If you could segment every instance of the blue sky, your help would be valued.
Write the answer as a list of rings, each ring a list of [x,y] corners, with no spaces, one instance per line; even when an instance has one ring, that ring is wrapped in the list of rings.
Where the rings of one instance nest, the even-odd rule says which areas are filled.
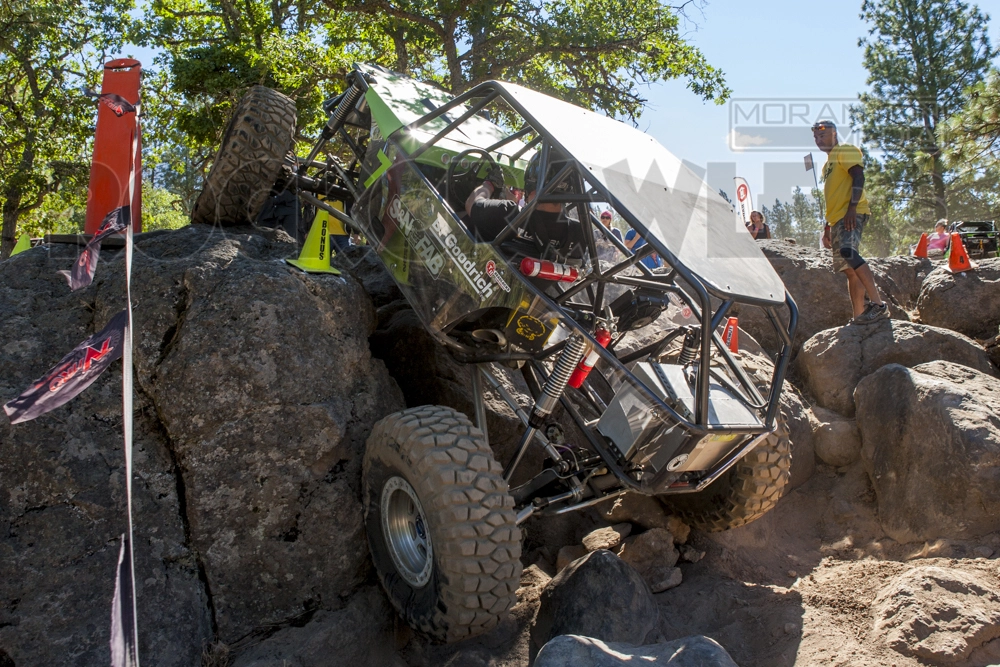
[[[742,2],[716,0],[689,14],[697,26],[686,35],[688,40],[702,50],[709,62],[724,71],[735,101],[748,98],[777,98],[771,103],[772,121],[780,125],[782,106],[809,104],[812,113],[822,110],[821,98],[836,100],[854,98],[865,89],[867,73],[862,64],[863,53],[856,42],[868,29],[859,17],[861,1],[808,2],[785,0]],[[723,165],[734,162],[736,174],[748,179],[757,206],[761,191],[767,189],[767,206],[787,188],[781,177],[770,174],[789,172],[802,178],[805,185],[813,180],[801,164],[807,149],[784,152],[733,152],[727,142],[732,104],[722,106],[701,102],[680,80],[651,86],[648,92],[650,107],[639,119],[639,128],[649,132],[677,156],[703,168],[710,163],[721,163],[720,168],[710,170],[708,181],[716,188],[732,179]],[[994,45],[1000,42],[1000,0],[991,0],[975,3],[991,17],[989,35]],[[769,184],[765,185],[764,163],[788,163],[788,168],[770,167]],[[755,109],[751,101],[742,105],[741,114]],[[821,165],[825,157],[813,147],[814,156]]]

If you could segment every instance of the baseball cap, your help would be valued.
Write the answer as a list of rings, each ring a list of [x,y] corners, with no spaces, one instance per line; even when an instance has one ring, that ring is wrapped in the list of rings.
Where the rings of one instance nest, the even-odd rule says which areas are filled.
[[[601,218],[608,217],[613,217],[612,211],[608,210],[604,210],[600,215]]]

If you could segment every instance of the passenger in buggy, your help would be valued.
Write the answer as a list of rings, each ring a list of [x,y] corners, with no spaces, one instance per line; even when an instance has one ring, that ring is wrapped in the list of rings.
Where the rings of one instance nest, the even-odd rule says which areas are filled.
[[[509,195],[501,168],[497,166],[491,170],[486,180],[470,194],[465,203],[466,216],[464,220],[475,237],[482,242],[492,242],[520,212],[519,204],[512,198],[505,198]],[[574,246],[581,249],[584,245],[580,223],[563,215],[563,205],[558,203],[539,203],[525,227],[528,232],[543,246],[554,241],[557,248],[564,249]],[[531,158],[525,171],[525,202],[530,203],[536,197],[541,157],[537,154]],[[566,161],[555,159],[549,165],[547,177],[554,178]],[[564,181],[555,188],[555,195],[571,191],[571,185]]]

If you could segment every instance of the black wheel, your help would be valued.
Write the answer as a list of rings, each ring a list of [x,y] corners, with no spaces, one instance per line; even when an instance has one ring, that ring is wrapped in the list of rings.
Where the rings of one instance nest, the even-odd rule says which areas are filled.
[[[228,226],[248,224],[255,221],[272,189],[282,172],[286,156],[293,149],[296,124],[295,101],[278,92],[262,86],[254,86],[240,101],[225,132],[220,147],[192,213],[192,222]]]
[[[693,494],[663,495],[660,499],[691,526],[709,532],[717,532],[745,525],[761,517],[774,507],[783,494],[790,478],[791,448],[787,426],[783,421],[779,421],[777,430],[746,455],[721,477],[701,491]]]
[[[439,642],[453,642],[491,630],[515,603],[521,572],[521,535],[501,466],[496,462],[479,429],[475,428],[464,414],[443,406],[425,406],[394,413],[378,422],[368,440],[363,461],[363,497],[366,529],[374,566],[392,604],[411,627]]]

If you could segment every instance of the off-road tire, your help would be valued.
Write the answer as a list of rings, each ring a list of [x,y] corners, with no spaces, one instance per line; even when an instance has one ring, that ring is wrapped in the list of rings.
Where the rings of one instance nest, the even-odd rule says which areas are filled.
[[[280,174],[287,154],[293,148],[296,125],[296,110],[294,101],[281,93],[262,86],[255,86],[240,100],[226,130],[202,191],[195,204],[191,218],[194,223],[228,226],[245,225],[255,221]]]
[[[521,532],[517,526],[513,500],[502,477],[502,470],[480,431],[464,414],[443,406],[424,406],[397,412],[379,421],[368,439],[363,462],[363,499],[366,531],[376,572],[394,607],[411,627],[437,641],[449,643],[489,631],[515,603],[521,572]],[[433,555],[429,580],[422,586],[410,585],[395,564],[383,526],[383,490],[397,484],[400,477],[416,492]]]
[[[692,527],[709,532],[718,532],[745,525],[761,517],[773,508],[784,493],[790,478],[791,448],[787,427],[783,420],[779,420],[777,430],[747,454],[722,476],[700,492],[692,494],[665,495],[659,497],[670,510],[678,515]]]

